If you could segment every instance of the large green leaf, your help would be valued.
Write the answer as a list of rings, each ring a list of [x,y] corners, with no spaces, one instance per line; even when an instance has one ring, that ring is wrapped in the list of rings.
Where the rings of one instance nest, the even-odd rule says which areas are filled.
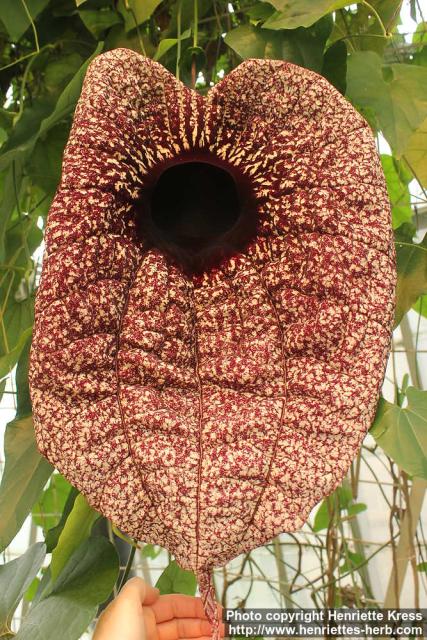
[[[126,33],[148,20],[162,0],[144,0],[143,2],[140,0],[127,0],[127,3],[123,0],[119,0],[117,7],[119,12],[121,13],[124,19]]]
[[[227,45],[233,49],[242,59],[256,58],[281,58],[281,47],[282,39],[281,34],[262,30],[258,27],[249,24],[242,25],[228,32],[224,39]]]
[[[30,350],[31,348],[32,334],[30,334],[23,348],[17,364],[15,376],[16,400],[16,414],[15,418],[20,418],[30,414],[32,410],[28,378]]]
[[[8,291],[11,298],[14,297],[18,303],[28,298],[28,288],[31,292],[35,287],[26,288],[26,292],[22,291],[18,294],[18,289],[22,284],[24,279],[34,267],[34,262],[31,257],[37,247],[39,247],[43,238],[42,232],[38,226],[36,216],[32,216],[23,214],[19,215],[17,214],[11,219],[6,232],[6,242],[7,244],[4,263],[0,265],[0,268],[3,273],[9,271],[8,277],[13,277],[13,283],[5,282],[3,276],[0,286],[2,293],[1,297],[3,305],[5,305]],[[14,296],[15,292],[19,295]]]
[[[46,554],[46,546],[42,543],[37,543],[32,546],[20,557],[0,566],[0,638],[11,632],[11,622],[15,611],[24,594],[33,580],[37,575],[41,567]]]
[[[82,84],[88,66],[91,61],[103,48],[103,42],[100,42],[92,55],[88,58],[62,92],[53,110],[47,117],[42,109],[42,118],[37,120],[25,129],[26,135],[19,139],[10,139],[0,157],[0,171],[8,170],[5,178],[4,193],[0,206],[0,260],[4,259],[4,237],[9,219],[17,203],[15,193],[20,194],[25,166],[39,138],[64,119],[72,114],[81,91]]]
[[[17,258],[11,268],[5,267],[3,272],[1,268],[3,284],[0,288],[0,297],[3,307],[3,311],[0,315],[0,379],[10,373],[17,362],[31,334],[34,317],[34,295],[32,291],[34,284],[34,264],[31,258],[27,264],[26,252],[30,245],[27,241],[21,238],[22,245],[19,249],[23,260]],[[10,235],[5,236],[10,240]]]
[[[244,9],[245,14],[248,16],[252,24],[256,25],[261,22],[262,23],[264,22],[275,13],[274,7],[268,2],[261,2],[263,3],[256,4]]]
[[[95,39],[99,39],[109,29],[115,25],[122,24],[122,17],[115,11],[107,7],[100,9],[83,9],[79,11],[80,17],[87,29],[91,32]]]
[[[337,41],[325,51],[321,72],[323,76],[343,94],[345,94],[346,90],[347,60],[347,47],[344,41]]]
[[[175,593],[180,593],[194,596],[197,588],[197,582],[194,573],[190,571],[182,569],[177,563],[176,561],[171,561],[159,578],[155,586],[160,590],[160,595]]]
[[[378,125],[392,148],[398,157],[402,156],[406,151],[410,137],[421,127],[427,116],[427,68],[415,65],[397,64],[383,66],[380,56],[373,52],[354,52],[349,58],[347,80],[347,95],[354,104],[361,107],[372,109],[376,115]]]
[[[42,231],[38,228],[36,219],[25,215],[12,217],[5,237],[7,242],[4,261],[0,268],[0,298],[2,306],[2,312],[0,316],[0,376],[5,375],[15,364],[21,352],[33,324],[34,292],[34,262],[31,256],[42,240]]]
[[[330,523],[332,513],[331,513],[333,505],[341,511],[347,511],[348,517],[353,517],[367,508],[365,503],[353,503],[353,493],[351,488],[348,484],[344,484],[336,489],[334,493],[324,499],[316,512],[313,524],[313,531],[316,532],[328,528]]]
[[[427,188],[427,116],[414,133],[409,137],[405,151],[405,159],[419,182],[423,187]]]
[[[330,497],[326,497],[321,503],[319,507],[316,512],[313,524],[313,531],[318,532],[324,529],[328,528],[330,521],[330,512],[329,503]]]
[[[352,102],[358,106],[372,109],[376,114],[379,120],[379,114],[383,108],[391,109],[390,98],[382,72],[382,61],[379,55],[373,52],[353,52],[349,57],[348,63],[347,84],[347,96]]]
[[[397,263],[398,276],[396,294],[396,302],[395,327],[399,324],[404,314],[415,304],[419,297],[427,293],[427,233],[422,242],[418,244],[414,244],[398,238],[396,243]]]
[[[25,0],[25,6],[23,0],[7,0],[0,3],[0,19],[3,23],[13,41],[18,41],[30,25],[30,19],[25,8],[26,6],[33,21],[38,15],[48,4],[50,0]]]
[[[47,90],[55,93],[62,91],[65,87],[79,70],[83,62],[84,62],[80,54],[75,52],[67,55],[59,56],[48,63],[44,71],[44,80]]]
[[[50,95],[50,90],[47,95],[43,95],[36,101],[24,103],[24,108],[22,113],[16,121],[16,113],[10,126],[8,141],[2,149],[2,154],[0,158],[0,169],[10,164],[5,152],[24,146],[27,141],[38,129],[42,120],[48,116],[53,110],[58,96]],[[44,70],[45,73],[47,67]]]
[[[313,0],[267,0],[279,11],[264,23],[265,27],[271,29],[294,29],[300,27],[309,27],[325,15],[353,3],[349,0],[316,0],[314,3]]]
[[[266,58],[286,60],[316,71],[321,71],[323,60],[323,51],[332,26],[332,19],[327,16],[308,29],[302,28],[292,30],[274,31],[251,25],[242,25],[228,32],[224,40],[242,59],[255,58]]]
[[[43,529],[45,536],[50,529],[57,526],[61,518],[62,511],[66,503],[71,487],[67,480],[59,473],[54,473],[51,477],[49,484],[32,509],[32,516],[35,523]]]
[[[409,474],[427,479],[427,391],[423,391],[410,387],[407,391],[408,406],[404,408],[382,399],[379,403],[374,423],[370,430],[371,434],[386,453],[390,457]]]
[[[0,355],[6,354],[17,346],[22,341],[23,333],[31,329],[34,317],[34,297],[32,289],[33,285],[31,278],[32,274],[26,274],[23,272],[14,272],[15,277],[11,285],[9,296],[5,297],[2,302],[4,306],[4,314],[0,321],[2,328],[2,334],[0,340]],[[34,267],[32,260],[28,265],[30,268]],[[23,242],[22,249],[25,250],[25,242]],[[7,278],[7,284],[11,284]]]
[[[416,47],[415,51],[413,55],[413,63],[427,66],[427,22],[420,22],[417,26],[415,33],[413,35],[412,42]]]
[[[398,24],[402,0],[369,0],[369,6],[361,3],[347,9],[341,9],[336,13],[334,29],[331,38],[332,43],[345,37],[351,51],[375,51],[382,55],[390,40],[384,36],[384,29],[389,34],[393,32],[394,27]],[[380,22],[370,7],[375,10],[381,21]]]
[[[100,516],[100,514],[92,509],[83,495],[79,494],[75,500],[73,508],[59,537],[57,545],[53,552],[50,568],[51,572],[51,581],[55,582],[72,555],[82,542],[89,537],[93,525]]]
[[[8,375],[12,370],[15,365],[18,361],[25,346],[28,340],[32,333],[32,329],[31,326],[22,330],[17,342],[12,349],[0,357],[0,379]]]
[[[16,218],[20,219],[20,225],[11,225],[19,235],[23,233],[22,225],[28,217],[23,212],[27,210],[25,199],[28,193],[28,179],[25,174],[25,165],[28,155],[28,141],[39,127],[42,120],[53,108],[52,100],[43,98],[25,108],[22,116],[10,131],[8,139],[1,149],[0,160],[0,176],[3,184],[0,190],[0,263],[7,264],[4,235],[11,230],[10,220],[14,212]]]
[[[191,30],[187,29],[182,33],[180,38],[166,38],[161,40],[158,47],[154,57],[156,61],[163,57],[165,54],[178,44],[179,40],[183,40],[191,36]]]
[[[4,238],[12,212],[19,210],[19,203],[21,200],[25,185],[24,168],[26,157],[25,153],[18,151],[11,153],[6,152],[0,155],[0,171],[4,172],[3,177],[3,194],[0,203],[0,262],[5,262],[5,251]],[[7,142],[1,150],[8,146]]]
[[[43,116],[39,121],[38,126],[34,127],[37,122],[36,118],[32,128],[36,128],[34,135],[27,135],[30,133],[29,124],[23,132],[27,134],[23,140],[15,142],[13,148],[7,148],[6,152],[0,157],[0,170],[10,165],[15,158],[32,150],[38,138],[43,134],[60,122],[66,117],[73,113],[78,99],[80,95],[83,81],[88,67],[93,58],[101,52],[103,48],[103,42],[99,42],[95,50],[80,67],[73,77],[61,93],[53,109],[48,115],[44,115],[43,109],[41,112]]]
[[[126,33],[124,25],[114,25],[108,32],[105,39],[105,49],[110,50],[116,48],[124,48],[133,50],[141,54],[141,40],[148,57],[154,57],[156,48],[145,33],[141,33],[141,30],[132,30]]]
[[[0,487],[0,551],[5,549],[20,529],[24,521],[40,494],[53,470],[52,466],[44,459],[38,451],[35,440],[32,418],[28,416],[11,422],[6,427],[4,448],[5,452],[5,465]]]
[[[427,295],[423,295],[418,298],[417,302],[413,305],[413,309],[418,312],[418,313],[424,317],[427,317]]]
[[[405,153],[411,135],[418,131],[427,117],[427,68],[413,65],[394,64],[385,68],[391,70],[391,75],[387,74],[387,85],[390,97],[392,112],[388,113],[383,112],[379,114],[380,121],[385,134],[391,145],[400,156]]]
[[[104,537],[93,537],[84,541],[74,552],[50,591],[33,606],[21,626],[16,636],[16,640],[55,640],[59,637],[63,640],[78,640],[84,632],[96,613],[98,605],[104,602],[110,595],[118,576],[119,566],[117,553],[113,545]]]
[[[412,179],[412,175],[405,168],[402,162],[390,155],[382,154],[381,159],[382,167],[385,175],[389,197],[392,208],[392,214],[393,228],[397,228],[402,224],[406,222],[411,222],[413,213],[411,208],[410,195],[408,185]]]
[[[38,138],[66,117],[73,113],[78,99],[80,95],[83,82],[88,67],[90,63],[103,49],[103,42],[99,42],[95,50],[89,58],[84,63],[73,77],[61,94],[52,113],[42,121],[36,137]]]
[[[31,177],[33,184],[37,185],[47,194],[54,195],[57,186],[61,176],[61,169],[63,153],[69,134],[69,127],[61,123],[40,136],[36,143],[29,162],[27,166],[27,173]]]
[[[79,493],[77,489],[73,486],[69,492],[58,524],[48,531],[45,536],[45,540],[47,548],[47,552],[51,553],[58,543],[59,538],[66,524],[66,522],[74,506],[75,501]]]

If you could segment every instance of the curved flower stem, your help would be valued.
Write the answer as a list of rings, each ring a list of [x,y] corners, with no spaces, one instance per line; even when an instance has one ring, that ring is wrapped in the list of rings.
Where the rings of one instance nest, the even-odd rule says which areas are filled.
[[[37,30],[33,19],[26,3],[25,0],[21,0],[24,10],[27,15],[29,21],[30,21],[34,36],[35,44],[37,54],[40,50],[38,36]]]
[[[375,8],[366,0],[361,0],[360,4],[366,6],[368,10],[372,12],[378,22],[379,25],[385,38],[389,38],[390,36],[379,14]]]
[[[177,13],[177,48],[176,71],[175,75],[178,81],[180,77],[180,69],[181,47],[181,32],[182,28],[181,27],[182,5],[182,0],[178,0]]]

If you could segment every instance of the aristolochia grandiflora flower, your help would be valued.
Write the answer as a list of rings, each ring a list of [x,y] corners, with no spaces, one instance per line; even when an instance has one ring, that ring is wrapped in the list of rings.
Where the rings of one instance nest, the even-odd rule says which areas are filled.
[[[210,618],[215,619],[210,569],[271,540],[277,533],[299,529],[315,504],[341,482],[373,418],[388,351],[394,302],[395,264],[387,193],[372,134],[365,120],[322,76],[283,61],[247,60],[202,97],[179,82],[160,64],[120,48],[97,57],[89,67],[64,157],[62,178],[48,217],[43,274],[37,297],[36,323],[31,362],[31,384],[37,439],[41,451],[99,510],[130,536],[166,547],[183,567],[196,571]]]

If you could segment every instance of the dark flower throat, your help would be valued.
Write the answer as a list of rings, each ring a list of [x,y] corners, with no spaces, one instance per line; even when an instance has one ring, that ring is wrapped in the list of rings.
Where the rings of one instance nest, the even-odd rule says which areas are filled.
[[[243,250],[247,244],[256,234],[257,222],[257,204],[250,181],[243,173],[217,159],[208,161],[203,158],[189,156],[184,159],[176,159],[150,176],[138,207],[137,218],[141,239],[149,239],[150,243],[168,254],[187,272],[199,272],[210,268],[220,262],[224,258]]]

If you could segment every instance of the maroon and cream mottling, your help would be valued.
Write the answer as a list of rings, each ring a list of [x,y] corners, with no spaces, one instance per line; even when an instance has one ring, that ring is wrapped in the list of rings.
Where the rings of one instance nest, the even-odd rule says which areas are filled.
[[[99,55],[89,66],[64,155],[62,178],[48,217],[43,274],[38,292],[30,377],[37,441],[41,451],[87,498],[89,502],[129,536],[166,547],[184,568],[196,571],[211,619],[214,614],[210,569],[271,540],[278,533],[300,529],[314,505],[341,482],[372,421],[387,358],[394,307],[395,258],[386,187],[369,125],[322,76],[284,61],[247,60],[203,96],[185,87],[159,64],[123,48]],[[257,233],[246,248],[201,273],[189,275],[165,253],[146,244],[136,231],[136,207],[149,176],[161,163],[198,150],[238,169],[249,179],[259,200]]]

